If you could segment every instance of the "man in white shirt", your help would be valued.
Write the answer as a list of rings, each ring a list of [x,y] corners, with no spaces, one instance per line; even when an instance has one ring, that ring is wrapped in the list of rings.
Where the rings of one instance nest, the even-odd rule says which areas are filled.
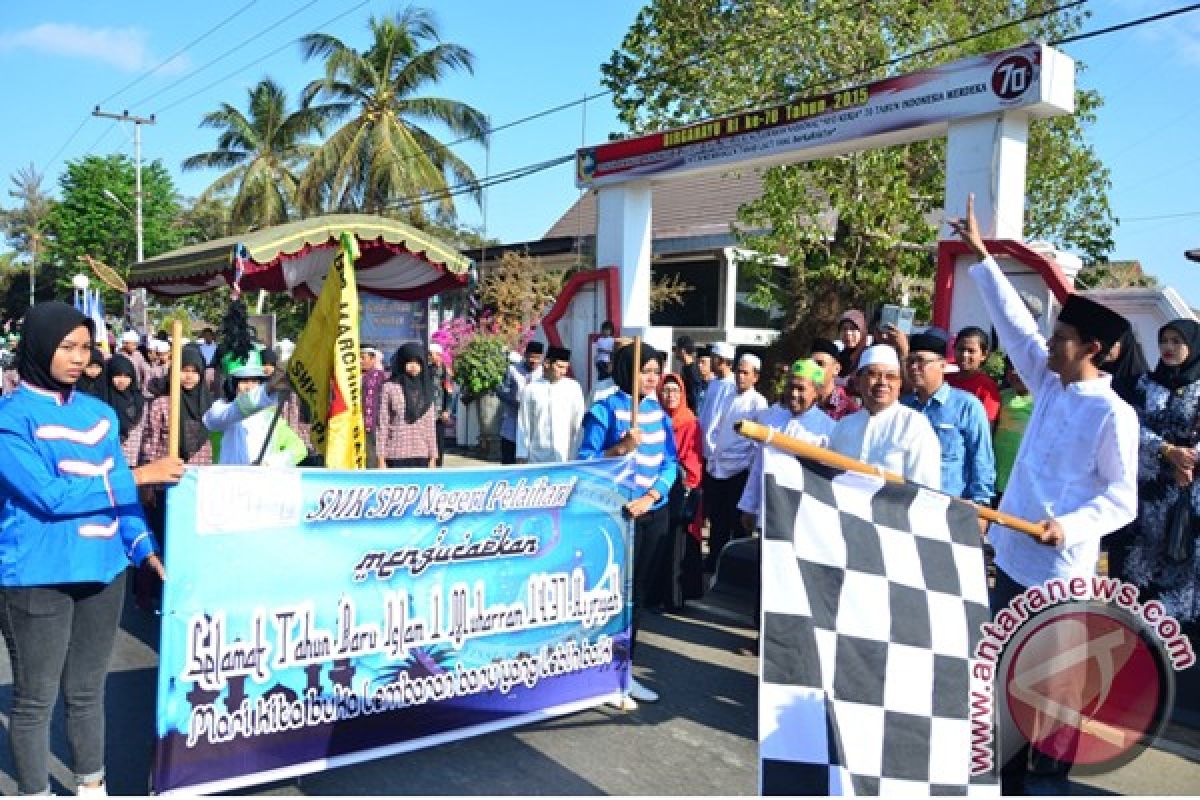
[[[704,398],[698,417],[703,439],[703,455],[705,459],[711,458],[716,439],[716,429],[720,421],[720,414],[727,406],[728,398],[737,393],[732,369],[736,350],[732,344],[721,342],[712,345],[710,358],[713,377],[707,384]]]
[[[761,363],[757,356],[745,353],[738,361],[734,375],[735,389],[733,394],[725,394],[716,401],[720,404],[713,409],[711,401],[706,401],[706,407],[713,413],[712,444],[703,479],[704,503],[710,523],[709,551],[706,560],[707,571],[714,571],[721,550],[730,539],[744,535],[736,506],[744,491],[756,450],[755,443],[735,431],[734,424],[741,419],[754,419],[768,407],[765,398],[754,388],[758,381]],[[709,392],[719,385],[715,380]]]
[[[936,490],[941,488],[941,450],[936,434],[925,416],[899,403],[902,381],[900,364],[896,351],[889,345],[874,345],[863,351],[855,378],[863,403],[862,409],[841,419],[835,427],[830,440],[830,449],[855,459],[902,476],[908,480]]]
[[[570,349],[559,347],[548,347],[543,364],[542,377],[531,381],[521,393],[517,424],[516,455],[517,463],[561,463],[574,458],[578,448],[578,440],[584,414],[586,410],[582,390],[576,380],[566,376],[570,365]]]
[[[759,423],[799,440],[822,447],[827,447],[835,422],[818,407],[820,388],[826,379],[825,370],[810,358],[795,361],[790,369],[789,381],[780,400],[757,417]],[[764,444],[756,443],[754,459],[746,486],[738,505],[743,514],[742,523],[745,530],[752,533],[757,524],[761,503]]]
[[[1130,326],[1118,313],[1079,295],[1071,295],[1063,305],[1049,342],[1042,337],[1032,315],[984,245],[973,213],[973,196],[968,198],[966,218],[947,221],[981,261],[969,270],[999,337],[1000,345],[1036,399],[999,510],[1040,524],[1043,532],[1035,538],[994,523],[988,535],[995,548],[996,578],[991,600],[996,613],[1028,588],[1056,578],[1092,577],[1096,571],[1101,538],[1136,518],[1139,423],[1135,412],[1111,389],[1111,377],[1098,368],[1111,347]],[[1003,765],[1001,775],[1005,793],[1024,791],[1027,744]],[[1063,785],[1066,764],[1050,764],[1050,773]]]
[[[523,361],[512,365],[508,369],[504,380],[497,394],[501,404],[502,415],[500,433],[503,464],[514,464],[516,460],[516,427],[521,393],[531,380],[541,377],[541,364],[544,352],[544,345],[537,341],[529,341],[525,347]]]

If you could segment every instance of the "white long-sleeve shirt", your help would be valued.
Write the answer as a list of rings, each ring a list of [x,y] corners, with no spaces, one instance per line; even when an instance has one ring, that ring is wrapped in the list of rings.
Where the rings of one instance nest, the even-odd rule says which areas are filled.
[[[927,487],[941,490],[941,448],[936,434],[925,416],[897,402],[874,415],[864,408],[838,421],[830,438],[830,449],[847,456],[902,476],[906,479]]]
[[[241,393],[231,402],[219,398],[203,415],[203,423],[208,430],[222,432],[219,463],[223,465],[251,465],[262,450],[274,417],[273,406],[277,397],[267,392],[265,382],[246,393]],[[263,465],[270,467],[292,466],[296,463],[295,454],[272,447],[264,456]],[[277,440],[286,424],[280,419],[272,436],[272,442]]]
[[[836,423],[815,404],[806,411],[796,415],[781,405],[775,404],[759,415],[757,422],[801,441],[823,447],[828,447],[829,440]],[[755,453],[746,487],[738,504],[739,511],[756,514],[760,511],[763,474],[763,452],[767,444],[757,443]]]
[[[754,419],[768,407],[764,397],[752,388],[738,394],[735,386],[732,396],[728,394],[715,411],[714,443],[706,464],[706,470],[713,478],[726,479],[750,468],[756,451],[756,443],[738,433],[733,427],[736,422],[743,419]]]
[[[552,383],[542,378],[532,381],[521,391],[517,422],[516,457],[534,463],[559,463],[572,460],[577,452],[583,417],[586,409],[581,388],[574,379],[564,377]]]
[[[1055,517],[1063,529],[1064,542],[1057,548],[1039,544],[1029,536],[995,524],[988,533],[996,551],[996,565],[1020,585],[1028,586],[1056,578],[1094,575],[1101,537],[1121,528],[1135,518],[1137,509],[1136,482],[1139,426],[1136,414],[1112,389],[1109,375],[1064,386],[1059,376],[1046,367],[1047,348],[1036,322],[992,257],[969,269],[999,337],[1000,344],[1034,397],[1034,405],[999,510],[1033,522]]]
[[[716,442],[717,427],[720,422],[720,416],[726,407],[729,396],[736,394],[736,386],[734,376],[730,374],[724,378],[714,378],[710,380],[707,386],[703,403],[698,416],[699,422],[703,436],[703,455],[706,460],[711,458]]]

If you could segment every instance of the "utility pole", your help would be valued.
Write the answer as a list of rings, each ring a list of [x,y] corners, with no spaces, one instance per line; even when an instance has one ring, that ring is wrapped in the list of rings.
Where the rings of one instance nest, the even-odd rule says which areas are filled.
[[[143,198],[141,172],[141,125],[151,125],[156,123],[155,115],[152,114],[147,118],[130,115],[127,110],[119,114],[102,111],[97,104],[92,112],[93,116],[118,120],[134,122],[135,175],[135,213],[136,263],[141,263],[144,259],[143,228]],[[146,294],[144,289],[139,290],[142,312],[139,328],[146,329]],[[129,303],[129,294],[126,298],[127,310]]]

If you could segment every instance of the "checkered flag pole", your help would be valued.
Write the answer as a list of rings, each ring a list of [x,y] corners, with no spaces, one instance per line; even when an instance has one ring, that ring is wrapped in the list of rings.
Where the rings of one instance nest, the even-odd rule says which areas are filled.
[[[763,794],[813,795],[948,794],[1000,794],[995,770],[972,776],[971,667],[974,650],[989,615],[984,559],[974,509],[940,493],[911,484],[824,466],[767,447],[764,454],[760,706],[760,789]]]

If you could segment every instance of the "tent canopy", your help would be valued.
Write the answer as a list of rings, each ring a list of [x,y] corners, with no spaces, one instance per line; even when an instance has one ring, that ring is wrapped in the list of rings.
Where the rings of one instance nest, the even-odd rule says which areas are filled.
[[[131,270],[128,282],[130,288],[145,288],[161,296],[182,296],[207,291],[234,283],[239,259],[242,272],[239,284],[243,291],[288,292],[298,299],[318,296],[343,231],[355,235],[361,252],[355,266],[359,291],[400,300],[421,300],[448,289],[466,286],[470,260],[460,254],[454,247],[398,221],[373,215],[335,214],[306,219],[182,248],[138,263]]]

